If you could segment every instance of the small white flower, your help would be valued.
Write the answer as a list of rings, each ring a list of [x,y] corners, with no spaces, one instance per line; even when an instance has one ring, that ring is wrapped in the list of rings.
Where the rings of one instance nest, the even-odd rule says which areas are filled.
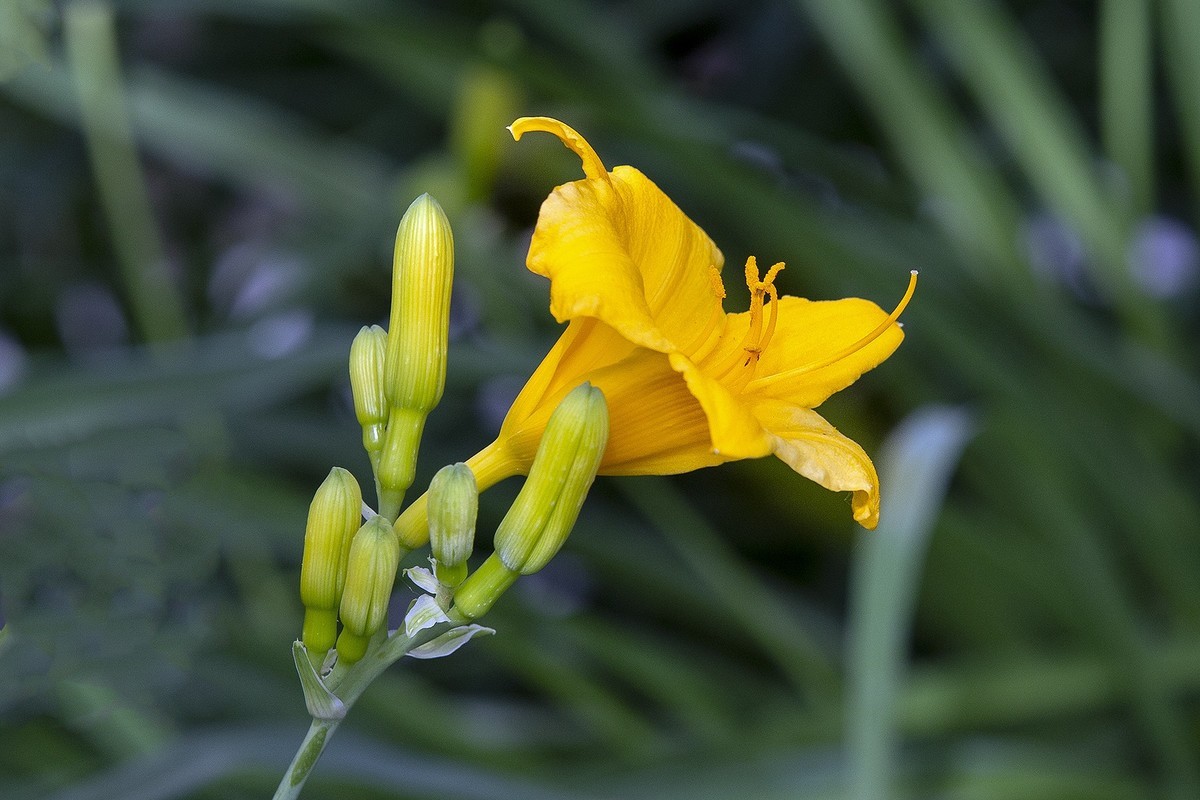
[[[418,632],[439,623],[450,621],[448,616],[431,595],[421,595],[412,603],[404,620],[406,636],[411,637]]]
[[[420,589],[430,594],[437,594],[439,584],[431,570],[421,567],[411,567],[404,571],[407,578]]]

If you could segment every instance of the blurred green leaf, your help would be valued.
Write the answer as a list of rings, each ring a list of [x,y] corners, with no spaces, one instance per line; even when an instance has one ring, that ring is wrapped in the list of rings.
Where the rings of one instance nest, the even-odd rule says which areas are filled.
[[[847,724],[848,796],[857,800],[882,800],[892,795],[891,787],[898,740],[895,725],[896,700],[905,670],[911,619],[927,543],[959,454],[970,437],[972,422],[963,410],[938,407],[921,409],[901,423],[885,442],[880,459],[880,481],[889,489],[880,510],[880,526],[875,532],[858,534],[851,576],[852,590],[847,636]]]
[[[0,0],[0,81],[8,80],[31,64],[46,65],[48,61],[46,37],[44,31],[44,21],[52,9],[49,0]]]

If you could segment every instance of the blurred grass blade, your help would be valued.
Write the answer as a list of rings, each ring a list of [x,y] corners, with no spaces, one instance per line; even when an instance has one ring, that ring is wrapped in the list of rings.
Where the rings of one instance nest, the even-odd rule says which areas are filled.
[[[31,64],[46,64],[48,59],[45,35],[38,23],[37,17],[45,15],[50,9],[49,0],[0,0],[0,81],[5,81]]]
[[[1050,719],[1066,719],[1093,716],[1120,705],[1128,694],[1126,669],[1107,656],[1089,655],[1038,657],[1024,656],[1014,659],[953,666],[923,666],[913,670],[898,699],[899,727],[915,737],[942,736],[968,730],[1023,725],[1035,725]],[[1174,696],[1195,695],[1200,688],[1200,640],[1182,639],[1158,646],[1146,652],[1151,669]]]
[[[1025,272],[1016,253],[1019,212],[1015,199],[973,146],[944,96],[936,90],[936,80],[907,49],[890,7],[875,0],[798,0],[868,102],[909,173],[934,205],[937,218],[948,230],[950,238],[1008,280]],[[964,260],[963,267],[979,269],[973,258]],[[991,283],[998,283],[997,276],[976,274]]]
[[[580,619],[564,631],[575,644],[639,692],[644,694],[686,726],[692,736],[715,748],[728,743],[729,721],[736,716],[717,678],[704,672],[698,651],[694,659],[675,649],[665,636],[639,633],[627,625],[614,625],[597,618]]]
[[[1078,601],[1079,630],[1104,649],[1113,666],[1120,671],[1131,713],[1170,798],[1192,798],[1200,796],[1200,762],[1189,732],[1186,713],[1176,704],[1172,687],[1152,658],[1152,638],[1142,620],[1130,575],[1123,570],[1124,562],[1108,550],[1098,535],[1101,523],[1079,499],[1061,489],[1068,487],[1075,470],[1067,454],[1086,457],[1065,447],[1061,452],[1046,450],[1033,439],[1011,440],[1008,451],[990,454],[996,461],[988,476],[1000,481],[1038,513],[1026,523],[1043,529],[1049,558],[1056,558]],[[1053,479],[1036,478],[1030,471],[1031,458]]]
[[[202,790],[234,776],[261,775],[263,798],[286,764],[296,739],[294,728],[263,727],[223,729],[182,737],[150,757],[131,762],[53,796],[51,800],[166,800],[199,796]],[[315,785],[332,778],[348,786],[377,788],[396,796],[440,797],[467,800],[507,800],[518,797],[530,800],[551,800],[562,797],[561,793],[534,781],[388,747],[348,731],[324,753]],[[231,796],[229,792],[218,792],[212,796]]]
[[[1200,83],[1200,49],[1195,45],[1200,39],[1200,4],[1192,0],[1161,0],[1161,23],[1166,71],[1180,119],[1181,144],[1190,173],[1192,193],[1197,212],[1200,216],[1200,201],[1196,198],[1200,189],[1200,93],[1196,90]]]
[[[64,13],[64,42],[77,89],[81,121],[100,198],[115,245],[127,296],[142,336],[151,343],[179,338],[186,334],[182,300],[166,271],[164,256],[134,144],[119,67],[112,9],[105,3],[88,1],[69,4]]]
[[[393,217],[392,203],[386,202],[397,171],[386,157],[344,139],[334,141],[306,120],[259,99],[175,77],[160,70],[142,66],[132,72],[124,87],[134,128],[145,149],[191,169],[198,169],[239,186],[285,188],[300,193],[311,206],[339,218],[364,224]],[[67,124],[79,123],[79,107],[64,65],[53,60],[50,70],[27,70],[2,87],[13,100]]]
[[[594,742],[606,750],[618,752],[628,758],[663,753],[665,741],[643,709],[578,663],[572,654],[550,647],[532,645],[529,635],[521,638],[497,638],[489,644],[495,657],[501,659],[505,668],[531,687],[554,701],[556,706],[580,725]]]
[[[763,651],[775,661],[779,669],[803,692],[829,687],[834,676],[828,655],[779,597],[763,584],[753,571],[674,487],[669,481],[655,478],[622,479],[617,485],[646,518],[657,527],[711,593],[721,600],[746,634],[756,639]]]
[[[212,337],[195,349],[181,347],[179,353],[162,352],[156,363],[133,359],[124,363],[107,363],[93,370],[78,370],[61,379],[32,383],[0,398],[0,450],[43,449],[79,441],[100,432],[130,426],[143,426],[190,417],[200,408],[229,407],[242,410],[266,406],[328,382],[331,374],[345,364],[347,335],[318,339],[301,353],[269,361],[248,352],[244,336]]]
[[[1154,209],[1154,140],[1153,74],[1154,67],[1151,31],[1151,10],[1149,0],[1103,0],[1100,7],[1099,63],[1102,139],[1108,158],[1121,169],[1128,184],[1130,207],[1139,217],[1148,214]]]
[[[170,732],[170,726],[156,710],[137,707],[127,702],[113,689],[94,679],[83,677],[61,681],[57,686],[57,700],[66,724],[84,735],[97,750],[118,760],[151,754],[164,744]]]
[[[1042,59],[1004,10],[989,0],[962,3],[957,0],[911,0],[951,58],[993,126],[1003,136],[1026,177],[1047,205],[1075,227],[1093,258],[1094,277],[1113,302],[1138,320],[1150,313],[1140,293],[1133,288],[1126,262],[1127,239],[1131,220],[1112,203],[1109,192],[1094,166],[1091,146],[1066,100],[1056,89],[1042,63]]]
[[[860,532],[854,555],[848,636],[847,721],[848,798],[855,800],[883,800],[891,796],[894,751],[897,743],[897,699],[905,661],[914,604],[928,538],[941,506],[946,486],[973,427],[967,414],[958,408],[932,407],[918,411],[900,424],[885,443],[880,461],[880,479],[885,491],[879,529],[872,533]]]

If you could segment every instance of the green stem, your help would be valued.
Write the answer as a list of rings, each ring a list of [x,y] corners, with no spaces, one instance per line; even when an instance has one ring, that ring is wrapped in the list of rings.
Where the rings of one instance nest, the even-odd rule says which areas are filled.
[[[307,734],[282,779],[274,795],[272,800],[289,800],[298,797],[312,769],[323,752],[329,738],[339,725],[341,720],[320,720],[314,719]]]
[[[372,644],[364,658],[348,667],[338,664],[324,682],[330,691],[336,693],[343,702],[347,712],[375,678],[391,665],[415,648],[432,640],[462,622],[450,622],[439,624],[418,632],[410,638],[400,629],[377,645]],[[273,796],[275,800],[285,800],[298,797],[310,773],[326,747],[329,739],[341,723],[342,719],[313,719],[311,726]]]

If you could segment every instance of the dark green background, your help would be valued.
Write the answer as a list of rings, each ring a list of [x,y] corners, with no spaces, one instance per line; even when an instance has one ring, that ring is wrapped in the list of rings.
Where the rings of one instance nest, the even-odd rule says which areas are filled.
[[[556,336],[544,282],[522,268],[538,205],[554,185],[579,177],[579,161],[547,136],[513,143],[502,127],[521,114],[555,115],[585,133],[607,163],[638,166],[714,237],[730,263],[787,261],[781,291],[816,298],[863,296],[891,308],[913,268],[922,270],[900,352],[821,411],[880,459],[893,516],[870,538],[854,530],[846,497],[822,491],[771,458],[669,479],[600,479],[567,548],[544,573],[521,582],[488,619],[501,632],[441,661],[398,664],[354,708],[305,793],[315,798],[1194,798],[1200,795],[1200,399],[1195,228],[1200,178],[1200,5],[1188,0],[981,2],[974,0],[592,3],[552,0],[416,3],[231,0],[97,4],[4,0],[0,13],[0,602],[0,793],[6,798],[267,797],[307,724],[288,649],[301,620],[296,590],[306,504],[331,465],[370,475],[348,397],[345,357],[357,327],[386,319],[391,241],[402,209],[424,190],[441,200],[454,223],[458,256],[454,338],[445,400],[430,420],[417,483],[489,441],[510,399]],[[517,488],[511,481],[485,495],[480,523],[484,542]],[[910,414],[925,421],[922,435],[887,437]],[[729,277],[731,311],[747,301]]]

